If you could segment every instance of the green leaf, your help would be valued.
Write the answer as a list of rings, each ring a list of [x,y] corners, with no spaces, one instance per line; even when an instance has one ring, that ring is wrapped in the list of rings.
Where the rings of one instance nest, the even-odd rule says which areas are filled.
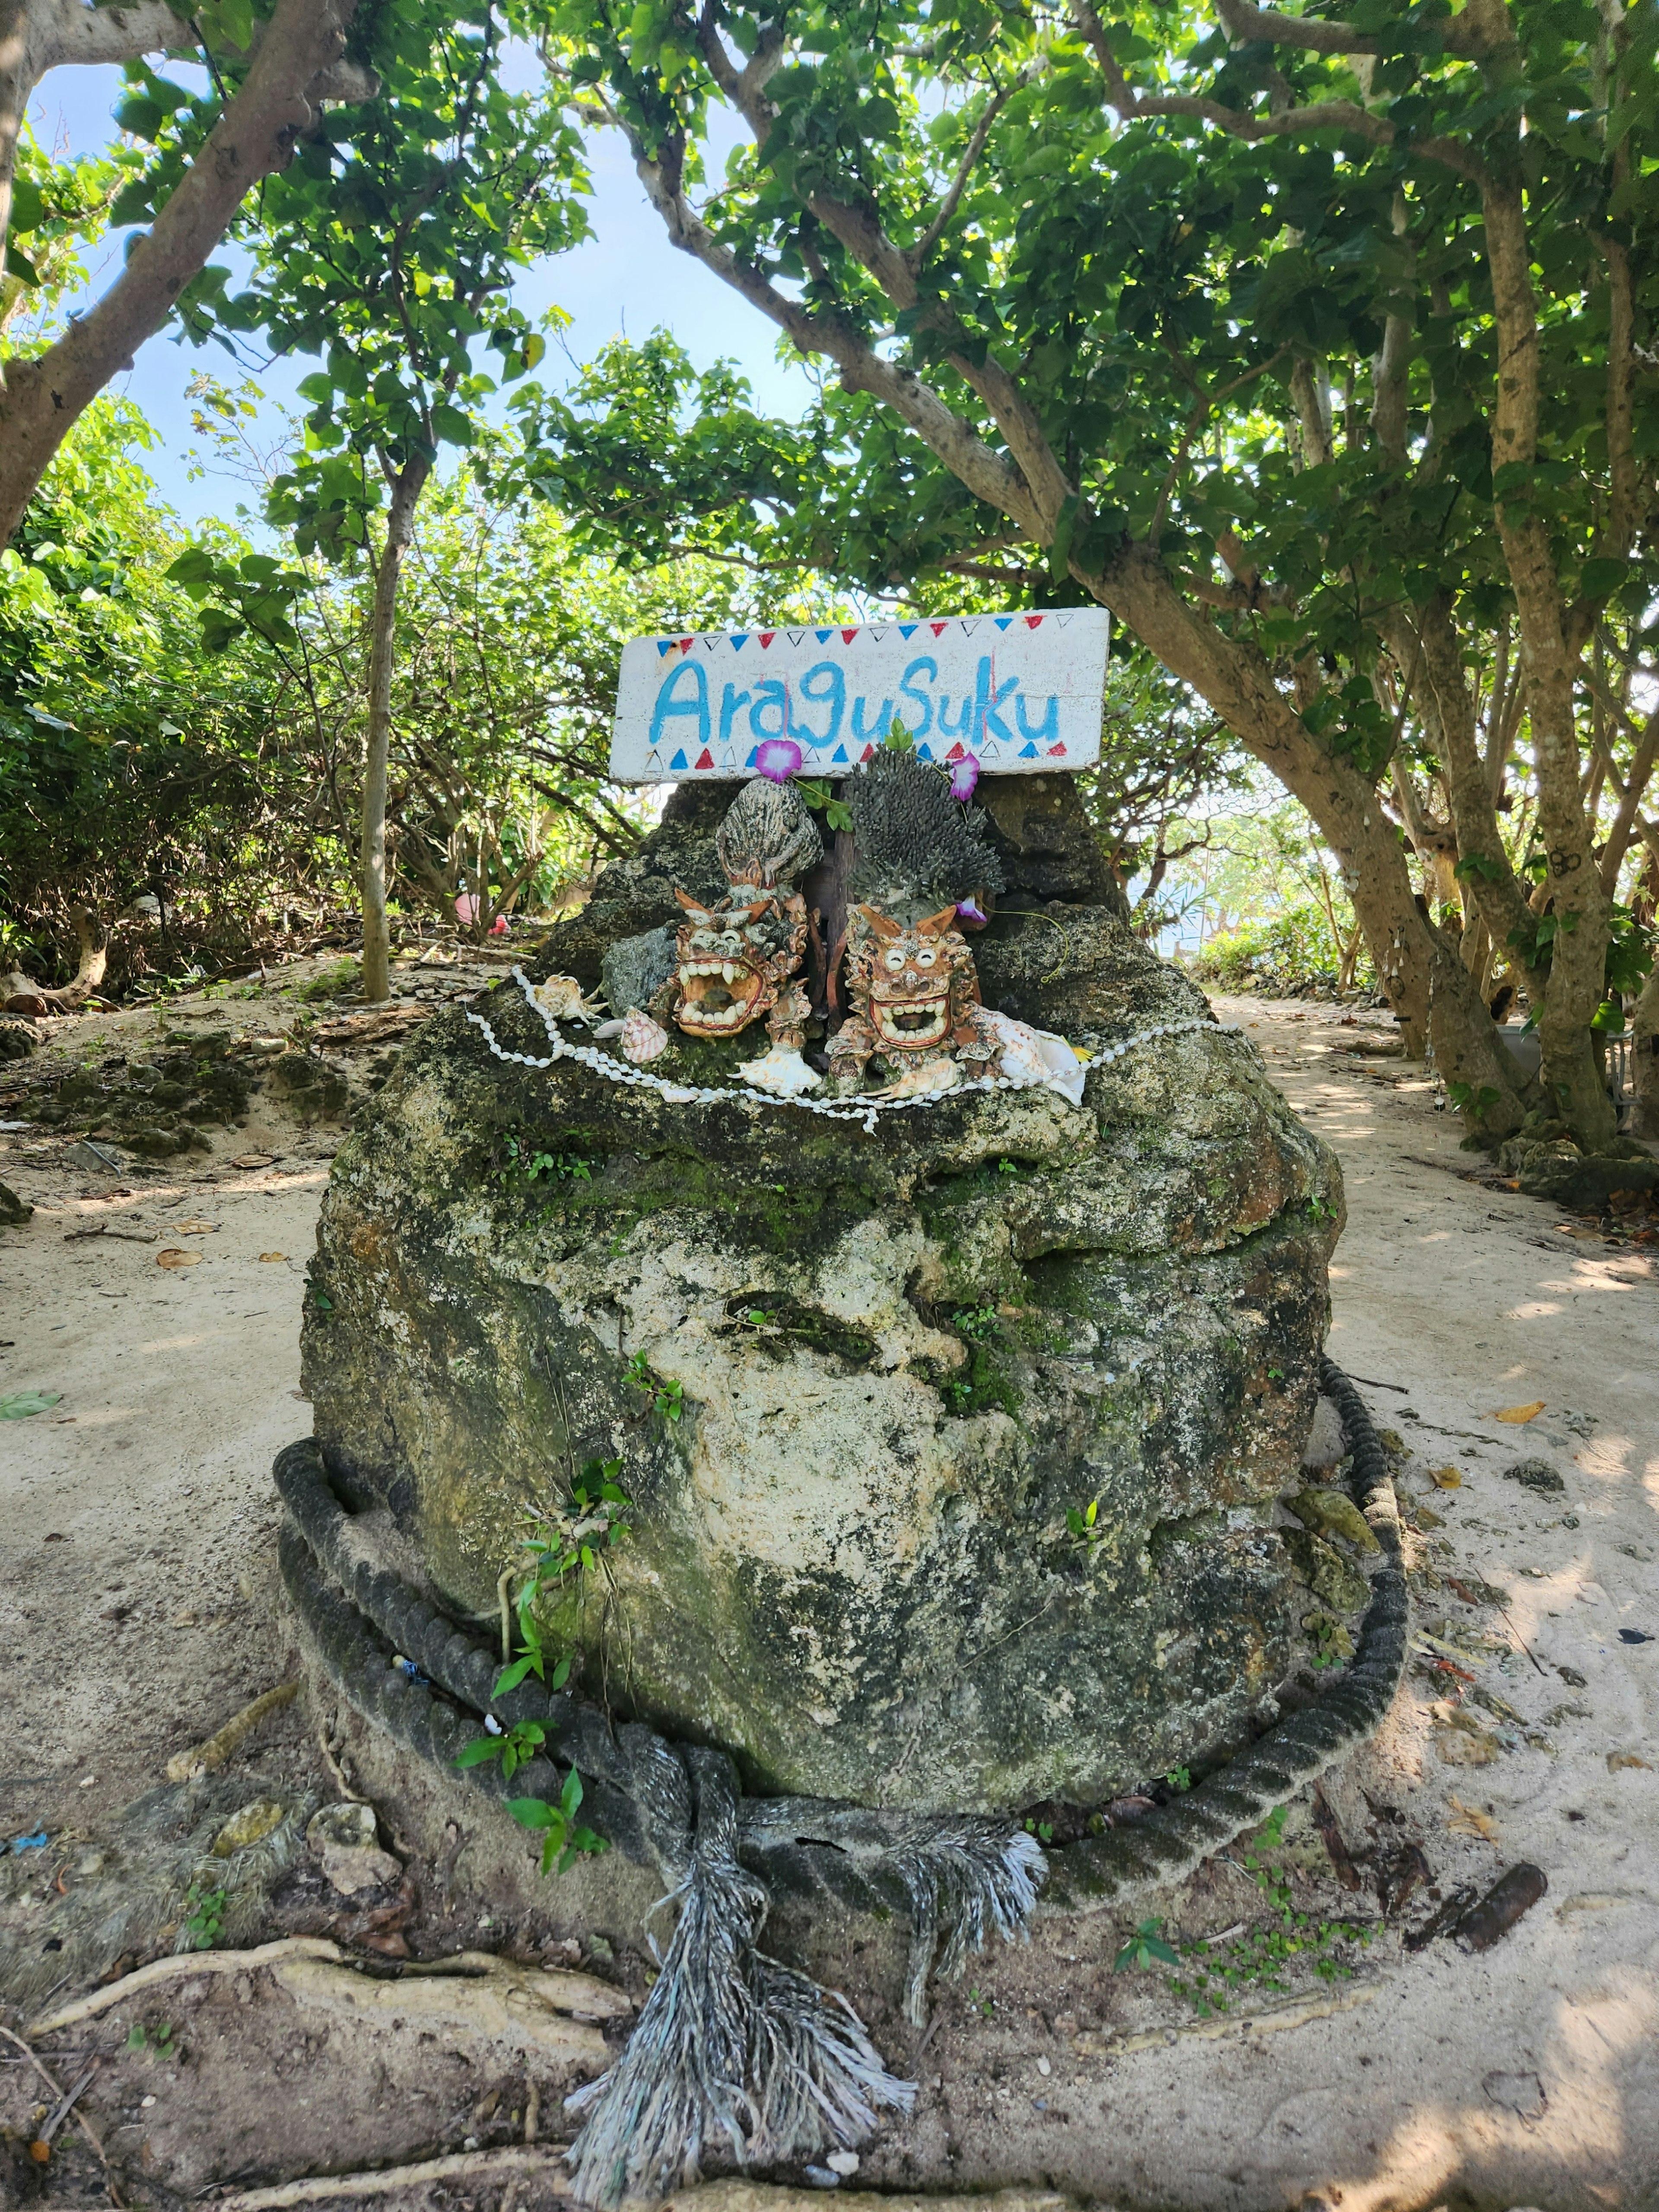
[[[520,1797],[508,1801],[507,1808],[510,1815],[519,1825],[532,1832],[544,1830],[556,1823],[562,1830],[565,1816],[560,1808],[537,1798]]]
[[[0,1419],[21,1419],[46,1412],[61,1401],[62,1394],[52,1392],[21,1391],[0,1395]]]
[[[504,1738],[486,1735],[471,1741],[456,1756],[454,1763],[459,1767],[469,1769],[500,1756],[504,1747]]]

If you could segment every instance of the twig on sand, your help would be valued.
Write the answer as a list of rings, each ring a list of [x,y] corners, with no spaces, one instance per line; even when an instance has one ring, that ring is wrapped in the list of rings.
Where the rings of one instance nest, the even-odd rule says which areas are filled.
[[[66,2094],[27,2041],[2,2025],[0,2033],[22,2053],[52,2092],[55,2104],[48,2125],[53,2133],[67,2114],[73,2118],[103,2169],[106,2190],[112,2205],[120,2212],[121,2203],[100,2139],[90,2124],[75,2106],[75,2101],[89,2081],[94,2069],[89,2067],[70,2091]],[[44,2138],[49,2145],[50,2135]]]
[[[343,2175],[312,2177],[275,2186],[235,2193],[212,2200],[211,2212],[278,2212],[278,2208],[333,2199],[368,2197],[393,2191],[463,2179],[475,2180],[505,2179],[516,2175],[545,2175],[562,2160],[564,2145],[516,2146],[451,2154],[399,2167]]]
[[[1510,1632],[1541,1677],[1548,1680],[1547,1672],[1515,1624],[1506,1608],[1494,1599],[1489,1599],[1504,1620]],[[1489,1592],[1493,1588],[1491,1578],[1483,1572],[1481,1579]]]
[[[294,1701],[302,1684],[297,1677],[262,1694],[203,1743],[174,1755],[165,1769],[167,1780],[175,1784],[185,1782],[198,1774],[216,1771],[268,1714]]]

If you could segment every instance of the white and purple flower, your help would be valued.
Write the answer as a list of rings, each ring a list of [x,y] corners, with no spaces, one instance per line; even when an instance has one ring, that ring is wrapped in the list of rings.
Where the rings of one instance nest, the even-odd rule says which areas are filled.
[[[952,797],[957,800],[965,803],[971,799],[980,777],[981,765],[977,757],[970,753],[966,753],[951,763],[950,786]]]
[[[754,767],[758,774],[777,783],[786,783],[799,771],[804,757],[801,747],[794,740],[785,738],[767,738],[757,748]]]

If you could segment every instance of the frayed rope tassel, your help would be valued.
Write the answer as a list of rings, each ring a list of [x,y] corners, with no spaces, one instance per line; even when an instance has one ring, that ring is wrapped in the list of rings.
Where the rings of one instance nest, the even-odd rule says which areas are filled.
[[[756,1948],[768,1905],[766,1892],[737,1862],[738,1791],[730,1763],[718,1753],[687,1748],[678,1759],[664,1747],[648,1777],[648,1826],[660,1862],[678,1856],[683,1869],[668,1899],[681,1906],[677,1930],[625,2051],[614,2068],[566,2100],[566,2109],[586,2118],[567,2157],[578,2202],[604,2207],[635,2196],[657,2197],[696,2179],[705,2150],[743,2166],[778,2161],[819,2150],[830,2140],[848,2148],[869,2138],[881,2109],[908,2113],[915,2087],[890,2075],[849,2004]],[[696,1781],[696,1815],[694,1842],[685,1769]]]
[[[1029,1924],[1048,1865],[1035,1836],[984,1820],[946,1819],[917,1822],[914,1839],[898,1844],[892,1858],[910,1896],[913,1935],[905,1991],[906,2016],[917,2027],[927,2025],[927,1987],[938,1948],[937,1971],[945,1979],[959,1979],[969,1955],[983,1948],[992,1932],[1008,1942],[1029,1939]]]

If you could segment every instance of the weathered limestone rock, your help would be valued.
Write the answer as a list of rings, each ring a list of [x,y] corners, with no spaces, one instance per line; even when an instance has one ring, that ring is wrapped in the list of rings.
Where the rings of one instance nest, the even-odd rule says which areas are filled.
[[[616,1710],[732,1750],[750,1786],[926,1808],[1012,1808],[1052,1797],[1093,1802],[1245,1733],[1291,1666],[1305,1601],[1273,1516],[1275,1498],[1300,1485],[1341,1194],[1334,1156],[1291,1115],[1246,1042],[1210,1025],[1091,1066],[1082,1109],[1041,1090],[956,1097],[864,1127],[729,1099],[673,1104],[563,1060],[545,1072],[502,1064],[458,1010],[428,1023],[336,1160],[307,1308],[303,1372],[336,1474],[390,1507],[450,1603],[489,1618],[530,1517],[551,1516],[584,1462],[620,1458],[632,1532],[544,1625],[580,1655],[576,1680]],[[973,940],[986,1002],[1094,1047],[1207,1011],[1200,994],[1103,908],[1028,897]],[[611,871],[538,964],[595,983],[608,945],[669,920],[673,879],[702,896],[717,888],[708,793],[677,799],[653,848]],[[652,1072],[700,1085],[726,1082],[754,1041],[676,1038]],[[510,982],[480,1002],[504,1048],[544,1054],[545,1033]],[[1066,1536],[1066,1511],[1099,1499],[1092,1543]]]

